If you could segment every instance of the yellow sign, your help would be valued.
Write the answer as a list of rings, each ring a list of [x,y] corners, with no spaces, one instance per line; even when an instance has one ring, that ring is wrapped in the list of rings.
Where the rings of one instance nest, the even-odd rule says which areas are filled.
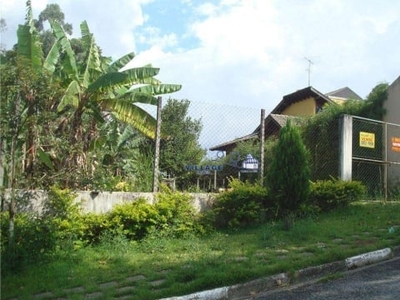
[[[375,134],[373,133],[364,132],[360,132],[359,135],[359,143],[360,147],[373,148],[375,148]]]
[[[400,137],[393,137],[391,138],[392,144],[392,151],[399,152],[400,152]]]

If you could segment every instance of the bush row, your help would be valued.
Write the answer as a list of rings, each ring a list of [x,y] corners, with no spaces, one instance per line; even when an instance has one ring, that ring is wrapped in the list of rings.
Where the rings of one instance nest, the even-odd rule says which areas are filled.
[[[265,188],[256,183],[252,184],[241,182],[234,178],[230,183],[231,190],[218,195],[214,205],[211,210],[206,213],[206,220],[217,228],[238,227],[261,223],[270,220],[275,220],[281,217],[285,218],[287,215],[279,215],[279,203],[274,199],[278,198]],[[362,183],[355,181],[350,182],[332,179],[321,181],[311,182],[310,187],[310,191],[308,199],[302,203],[297,210],[288,212],[292,215],[302,216],[322,212],[327,212],[334,209],[344,207],[355,201],[361,200],[365,192],[365,188]]]
[[[192,199],[189,194],[172,192],[168,190],[158,194],[154,205],[147,203],[145,199],[116,206],[107,214],[82,214],[79,207],[74,202],[75,195],[67,190],[62,190],[54,187],[49,190],[49,199],[45,206],[42,217],[31,214],[18,214],[15,220],[14,243],[10,244],[8,238],[9,219],[7,211],[1,215],[1,256],[3,270],[17,269],[32,262],[50,258],[62,250],[72,251],[77,248],[100,243],[104,237],[118,236],[131,240],[139,241],[150,235],[178,238],[204,233],[209,229],[220,228],[234,228],[263,223],[270,220],[276,220],[278,207],[273,195],[269,194],[266,188],[256,184],[244,183],[235,179],[230,181],[230,190],[218,195],[212,208],[205,213],[200,215],[196,214],[192,204]],[[337,180],[311,182],[311,191],[309,199],[293,214],[302,215],[309,213],[325,212],[339,207],[343,207],[354,201],[361,199],[365,189],[360,182],[345,182]]]
[[[365,186],[359,181],[345,181],[332,179],[330,180],[319,180],[311,183],[311,192],[308,201],[308,205],[314,206],[318,208],[321,212],[327,212],[337,208],[347,207],[350,203],[361,200],[365,194],[366,190]]]
[[[33,214],[16,214],[14,229],[14,243],[9,243],[9,212],[1,212],[1,249],[2,271],[18,269],[25,265],[52,257],[62,250],[70,251],[88,245],[98,244],[104,237],[121,236],[130,240],[140,240],[151,234],[159,236],[176,237],[183,237],[202,232],[202,227],[197,220],[198,216],[192,204],[192,199],[189,194],[179,193],[173,193],[166,189],[163,193],[158,194],[154,205],[147,203],[145,198],[116,206],[109,213],[101,214],[82,214],[78,205],[74,203],[75,195],[68,190],[62,190],[54,187],[49,190],[48,200],[44,207],[43,213],[40,217]]]

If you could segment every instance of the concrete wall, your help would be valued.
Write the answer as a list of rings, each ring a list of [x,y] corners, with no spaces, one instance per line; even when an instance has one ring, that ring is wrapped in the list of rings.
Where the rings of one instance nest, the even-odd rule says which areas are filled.
[[[388,97],[387,101],[383,104],[386,110],[386,114],[383,121],[387,122],[400,125],[400,76],[387,88]],[[388,161],[395,162],[400,162],[400,153],[397,149],[392,146],[392,138],[400,138],[400,126],[390,125],[389,123],[388,128]],[[388,168],[388,188],[394,188],[400,186],[400,165],[391,164]]]
[[[387,88],[388,97],[387,101],[383,104],[386,110],[386,114],[383,121],[398,124],[400,124],[400,76]]]
[[[117,192],[100,192],[78,191],[75,199],[76,203],[79,203],[83,212],[87,213],[91,212],[99,214],[109,212],[116,205],[135,201],[139,198],[145,198],[149,204],[154,204],[156,200],[155,194],[151,193],[139,193]],[[18,191],[19,196],[18,198],[23,200],[18,200],[16,205],[17,211],[35,211],[41,214],[44,202],[47,198],[47,192],[40,190],[33,191]],[[193,198],[193,206],[197,212],[202,212],[210,208],[215,198],[215,194],[195,193],[189,193]],[[7,204],[10,193],[6,191],[6,202]],[[7,205],[5,203],[5,210],[7,209]]]

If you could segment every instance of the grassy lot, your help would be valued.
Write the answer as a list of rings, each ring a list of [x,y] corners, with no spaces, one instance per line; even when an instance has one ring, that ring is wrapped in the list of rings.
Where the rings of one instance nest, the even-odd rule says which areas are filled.
[[[156,299],[187,294],[202,290],[245,282],[253,279],[342,259],[373,250],[400,245],[400,202],[390,202],[386,204],[375,202],[353,204],[348,208],[310,218],[295,221],[294,226],[287,230],[282,223],[270,223],[255,227],[232,231],[217,232],[201,237],[191,237],[179,240],[154,237],[150,237],[140,242],[131,242],[118,238],[105,240],[101,246],[86,248],[63,254],[53,261],[43,265],[33,265],[18,274],[2,274],[1,287],[1,299],[31,299],[33,295],[46,292],[52,292],[53,298],[83,299],[91,293],[95,296],[100,286],[101,292],[98,299],[108,299],[131,295],[132,299]]]

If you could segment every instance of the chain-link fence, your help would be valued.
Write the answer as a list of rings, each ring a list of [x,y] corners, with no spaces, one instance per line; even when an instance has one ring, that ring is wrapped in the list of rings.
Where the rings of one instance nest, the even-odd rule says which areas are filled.
[[[193,120],[200,120],[202,127],[198,138],[198,142],[205,154],[202,159],[186,156],[183,161],[175,161],[181,165],[183,176],[178,176],[173,179],[179,189],[203,191],[212,191],[228,188],[229,178],[237,178],[243,181],[256,181],[265,178],[273,155],[273,149],[280,130],[290,118],[294,124],[301,126],[302,137],[310,156],[311,180],[325,180],[335,178],[342,178],[341,154],[348,141],[351,146],[349,153],[351,175],[348,179],[362,181],[367,188],[368,194],[371,198],[394,197],[399,197],[400,191],[400,125],[392,124],[353,116],[349,116],[351,123],[345,123],[352,128],[349,136],[350,140],[342,141],[343,131],[349,128],[341,128],[339,119],[332,119],[326,124],[317,117],[305,118],[276,114],[265,115],[265,110],[261,109],[197,102],[190,101],[188,116]]]
[[[318,115],[308,119],[302,130],[303,137],[303,141],[309,153],[310,158],[311,178],[312,181],[323,180],[329,180],[339,177],[339,157],[340,141],[339,120],[332,118],[328,120],[321,118]]]
[[[253,182],[259,180],[264,184],[273,155],[273,150],[281,128],[285,126],[289,118],[295,126],[303,126],[307,119],[299,117],[277,114],[271,114],[265,115],[265,110],[261,109],[197,102],[190,101],[188,116],[193,120],[201,120],[202,128],[198,141],[200,145],[206,150],[206,158],[202,160],[187,158],[184,162],[175,161],[181,164],[185,175],[167,179],[166,182],[173,182],[177,189],[204,191],[211,191],[228,188],[230,178],[237,178],[243,181]],[[339,165],[338,145],[338,123],[334,122],[331,127],[321,131],[319,125],[309,128],[318,128],[319,132],[315,133],[312,131],[302,136],[311,157],[311,179],[313,180],[337,178]],[[186,180],[185,184],[181,183]]]
[[[192,188],[203,191],[212,191],[227,187],[229,182],[229,178],[237,178],[254,180],[258,179],[259,173],[260,156],[259,137],[257,130],[261,122],[261,109],[197,102],[191,102],[188,113],[190,118],[201,121],[202,129],[198,140],[202,148],[205,150],[206,158],[201,161],[188,160],[184,162],[183,167],[185,171],[191,175],[191,182]]]
[[[400,189],[400,125],[377,121],[353,116],[353,139],[352,154],[353,158],[352,169],[352,179],[362,181],[367,187],[369,196],[381,198],[398,198]]]
[[[367,194],[371,197],[380,197],[384,196],[385,182],[384,174],[385,172],[384,153],[385,149],[385,143],[384,124],[382,123],[371,120],[358,118],[353,117],[353,136],[352,151],[353,155],[352,170],[352,179],[363,182],[367,188]]]

